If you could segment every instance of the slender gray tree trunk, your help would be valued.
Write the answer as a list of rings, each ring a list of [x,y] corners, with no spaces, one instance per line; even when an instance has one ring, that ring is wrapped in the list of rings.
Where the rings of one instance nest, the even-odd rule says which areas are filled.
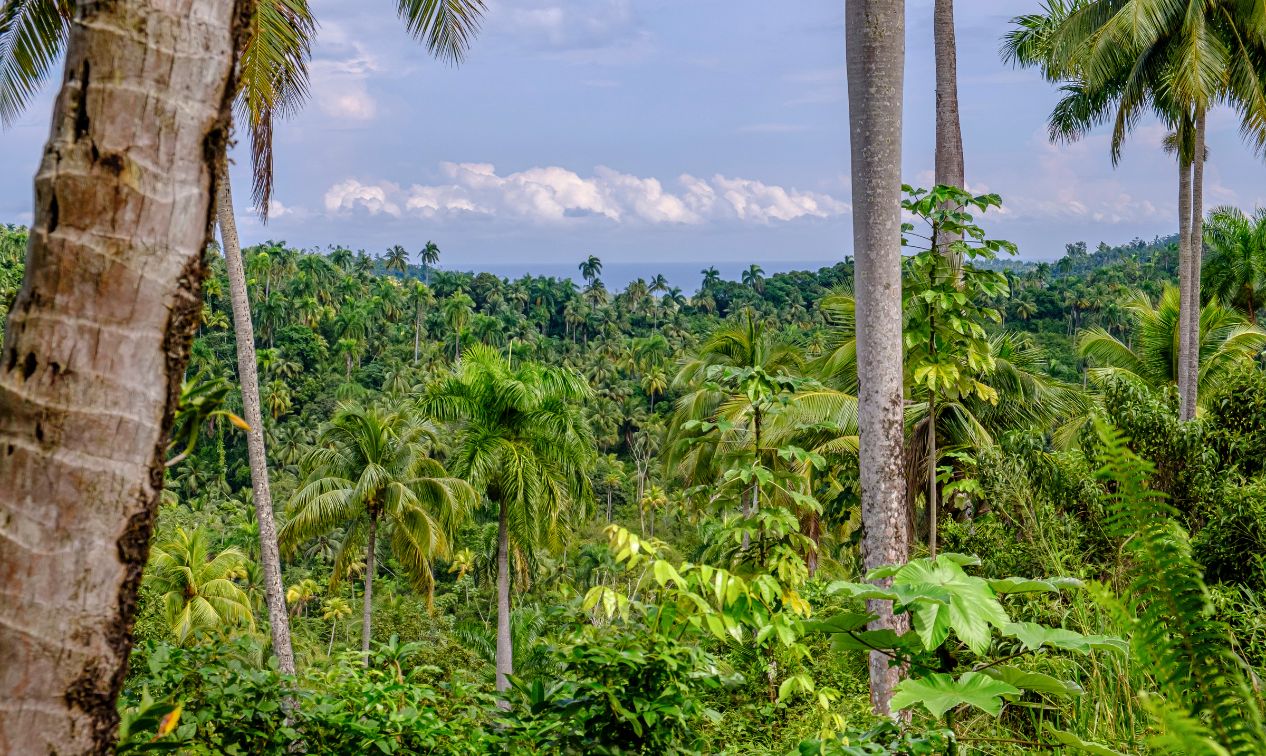
[[[931,392],[929,396],[929,406],[928,429],[929,437],[927,493],[929,524],[928,538],[929,556],[934,559],[937,555],[938,541],[938,496],[936,474],[937,476],[937,446],[935,393]]]
[[[1190,238],[1189,247],[1189,264],[1190,308],[1186,325],[1188,333],[1187,339],[1189,347],[1184,368],[1186,375],[1186,395],[1183,405],[1186,409],[1186,419],[1194,419],[1198,405],[1200,354],[1201,286],[1202,259],[1204,245],[1203,236],[1203,188],[1206,145],[1206,115],[1203,107],[1196,114],[1191,193],[1192,197]]]
[[[1191,404],[1188,384],[1189,374],[1187,368],[1189,356],[1192,350],[1190,324],[1195,290],[1192,282],[1191,245],[1192,173],[1192,162],[1180,147],[1179,152],[1179,196],[1178,200],[1179,222],[1179,281],[1180,285],[1179,350],[1175,363],[1174,371],[1178,386],[1181,420],[1190,420],[1194,415],[1194,408]]]
[[[901,148],[904,57],[904,0],[846,0],[846,35],[852,169],[853,224],[857,298],[856,327],[859,383],[860,479],[862,491],[863,560],[867,570],[883,564],[904,562],[908,558],[909,542],[903,471],[903,423],[900,205],[901,193]],[[886,714],[900,671],[888,665],[888,658],[876,652],[870,658],[871,698],[875,712]],[[890,603],[872,601],[867,608],[878,617],[869,627],[903,632],[909,625],[905,615],[893,616]]]
[[[126,672],[136,600],[164,476],[167,441],[193,336],[199,323],[203,257],[211,238],[216,167],[225,145],[233,86],[233,56],[247,3],[230,0],[118,0],[78,4],[69,32],[63,81],[35,186],[35,205],[23,285],[8,316],[4,354],[0,354],[0,754],[112,754],[119,721],[115,702]]]
[[[422,315],[421,302],[417,306],[415,325],[415,339],[413,357],[413,363],[416,367],[419,357],[420,337],[420,333],[422,322]]]
[[[371,517],[369,526],[366,561],[365,586],[363,597],[362,624],[362,653],[365,666],[368,667],[370,662],[370,649],[372,634],[372,598],[374,574],[376,567],[376,538],[378,523],[376,517]]]
[[[957,86],[956,39],[953,0],[935,0],[933,21],[935,60],[935,183],[965,188],[965,169]],[[949,260],[956,272],[961,265],[961,255],[951,248],[951,242],[961,239],[961,235],[938,231],[934,242],[943,255]]]
[[[235,330],[236,352],[245,419],[250,428],[247,432],[248,457],[252,482],[253,502],[259,530],[260,553],[272,643],[280,671],[291,676],[295,673],[288,614],[286,610],[276,527],[270,489],[260,403],[253,327],[240,243],[236,226],[226,159],[219,167],[217,203],[217,220],[222,238]]]
[[[496,672],[496,688],[499,694],[509,689],[509,676],[513,675],[513,652],[510,621],[511,617],[508,533],[508,512],[505,503],[500,503],[499,509],[496,588],[497,594],[497,630],[495,660]],[[504,709],[508,709],[508,702],[500,699],[497,704]]]

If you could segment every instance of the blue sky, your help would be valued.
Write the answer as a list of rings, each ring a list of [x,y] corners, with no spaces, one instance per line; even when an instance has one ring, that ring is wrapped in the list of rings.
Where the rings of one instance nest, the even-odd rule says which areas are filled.
[[[414,251],[431,238],[443,249],[445,266],[466,269],[575,261],[593,252],[610,263],[761,263],[768,271],[806,262],[829,263],[851,252],[843,2],[833,0],[490,0],[487,21],[465,65],[457,69],[434,62],[403,32],[388,3],[311,0],[321,27],[314,55],[312,102],[277,134],[276,202],[267,228],[248,216],[249,184],[242,169],[234,172],[244,242],[273,238],[308,247],[338,243],[376,253],[397,242]],[[1109,163],[1104,133],[1072,146],[1048,145],[1043,124],[1056,94],[1034,74],[1004,67],[996,52],[1010,16],[1037,7],[1037,0],[958,0],[959,71],[968,186],[1000,193],[1007,207],[985,225],[997,236],[1017,241],[1025,259],[1057,258],[1068,241],[1115,242],[1167,233],[1175,226],[1175,168],[1160,149],[1161,126],[1142,124],[1116,170]],[[933,124],[931,0],[909,0],[904,169],[908,183],[931,183]],[[0,220],[30,222],[31,184],[52,107],[49,86],[24,119],[0,138]],[[1266,204],[1263,163],[1240,143],[1232,113],[1213,115],[1207,203]]]

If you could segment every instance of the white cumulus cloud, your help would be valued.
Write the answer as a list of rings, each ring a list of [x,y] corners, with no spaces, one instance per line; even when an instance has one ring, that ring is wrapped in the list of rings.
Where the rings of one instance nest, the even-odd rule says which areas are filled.
[[[470,214],[544,224],[562,224],[591,219],[620,224],[700,224],[713,221],[724,221],[766,224],[808,218],[828,218],[848,213],[849,205],[829,195],[773,185],[756,180],[715,175],[707,179],[683,173],[669,188],[657,178],[636,176],[598,165],[588,177],[559,166],[532,167],[521,171],[501,174],[491,163],[440,163],[441,183],[412,185],[406,189],[390,182],[365,183],[349,178],[330,187],[325,196],[325,208],[331,212],[357,211],[395,216],[406,214],[432,219]]]

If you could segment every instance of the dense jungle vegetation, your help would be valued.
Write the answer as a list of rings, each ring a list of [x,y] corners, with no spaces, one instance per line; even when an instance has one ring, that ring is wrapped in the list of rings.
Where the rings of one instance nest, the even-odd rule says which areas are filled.
[[[1224,726],[1247,727],[1266,650],[1262,555],[1266,533],[1266,380],[1254,312],[1210,300],[1204,308],[1202,415],[1180,424],[1170,372],[1177,309],[1172,238],[1089,251],[1076,242],[1056,264],[993,260],[964,266],[959,296],[943,303],[935,252],[906,257],[908,469],[914,481],[936,468],[938,555],[931,559],[927,487],[911,485],[909,512],[919,546],[884,597],[909,608],[917,623],[906,637],[866,630],[857,550],[856,391],[851,260],[813,272],[766,275],[755,264],[736,282],[706,269],[689,297],[652,272],[621,291],[607,291],[596,256],[579,264],[582,283],[546,278],[505,279],[438,268],[438,248],[300,251],[277,241],[246,250],[272,490],[279,514],[285,589],[298,676],[281,675],[270,657],[254,512],[223,265],[216,249],[184,393],[122,701],[125,751],[165,746],[195,752],[280,753],[299,736],[316,752],[935,753],[952,741],[972,753],[1054,748],[1131,751],[1199,702],[1182,663],[1214,669],[1201,683],[1221,690]],[[865,653],[883,647],[912,670],[896,700],[912,717],[904,726],[870,714]],[[26,229],[9,226],[0,247],[0,302],[10,302],[21,278]],[[1178,608],[1146,598],[1181,581]],[[929,465],[929,397],[937,408],[935,457]],[[1208,644],[1184,663],[1179,641]],[[919,341],[944,328],[936,355]],[[508,648],[497,647],[498,616],[509,630]],[[1216,271],[1225,249],[1214,247],[1207,268]],[[497,690],[498,654],[510,687]]]
[[[264,221],[272,206],[274,127],[305,104],[317,21],[305,0],[110,1],[0,0],[0,125],[12,125],[64,56],[65,67],[35,188],[32,224],[0,227],[0,748],[5,753],[878,754],[1254,754],[1266,751],[1261,676],[1266,667],[1266,348],[1266,211],[1204,206],[1209,112],[1230,111],[1250,149],[1266,149],[1266,5],[1258,0],[1048,0],[1003,31],[1002,60],[1040,73],[1060,94],[1047,122],[1051,142],[1072,142],[1108,126],[1111,159],[1143,120],[1164,127],[1163,147],[1178,166],[1176,235],[1118,246],[1072,242],[1055,264],[1026,262],[990,229],[1004,199],[966,192],[952,0],[931,3],[936,84],[934,187],[902,186],[906,4],[889,0],[848,0],[844,12],[853,246],[856,256],[819,270],[767,275],[756,261],[735,282],[706,267],[689,293],[652,269],[620,291],[607,289],[599,256],[578,260],[576,280],[461,271],[434,240],[369,251],[240,244],[230,180],[232,141],[249,148],[252,210]],[[495,5],[479,0],[399,0],[402,27],[437,60],[460,64]]]

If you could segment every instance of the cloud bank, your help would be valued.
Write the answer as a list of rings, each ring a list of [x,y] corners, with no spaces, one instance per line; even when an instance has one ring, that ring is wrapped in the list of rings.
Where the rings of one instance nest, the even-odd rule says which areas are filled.
[[[705,179],[683,173],[669,190],[658,179],[625,174],[600,165],[587,177],[558,166],[537,167],[501,175],[491,163],[440,163],[444,183],[403,187],[391,182],[364,183],[352,177],[332,185],[324,196],[325,211],[337,214],[357,212],[395,217],[413,216],[428,219],[467,216],[481,216],[546,224],[566,224],[591,219],[610,223],[651,225],[666,224],[698,225],[713,222],[768,223],[840,216],[850,211],[848,204],[826,194],[773,185],[756,180],[715,175]]]

